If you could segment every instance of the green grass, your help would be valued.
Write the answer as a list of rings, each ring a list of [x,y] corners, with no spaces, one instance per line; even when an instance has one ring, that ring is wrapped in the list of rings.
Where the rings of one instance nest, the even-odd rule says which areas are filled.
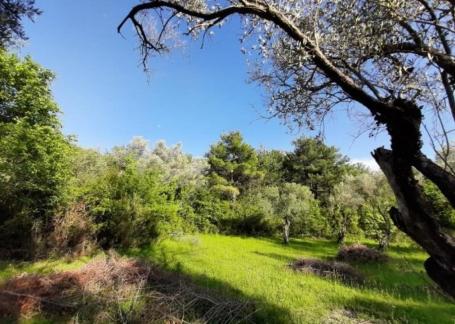
[[[368,278],[366,283],[360,286],[351,286],[332,280],[321,278],[308,274],[296,273],[287,267],[288,262],[302,257],[307,258],[330,259],[337,253],[337,245],[330,241],[311,239],[293,240],[289,246],[283,246],[279,239],[233,237],[216,235],[198,235],[172,240],[163,240],[145,249],[129,251],[127,254],[147,259],[168,269],[190,275],[198,285],[217,290],[221,293],[258,302],[257,322],[264,323],[355,323],[369,320],[374,323],[455,323],[455,304],[440,295],[425,274],[422,264],[426,257],[425,253],[412,246],[392,246],[389,251],[390,261],[385,264],[359,264],[353,265]],[[45,274],[55,272],[76,269],[88,262],[91,258],[81,258],[71,261],[62,259],[20,263],[0,262],[0,282],[23,273]],[[50,323],[49,319],[36,318],[20,321],[26,323]]]
[[[200,235],[176,240],[165,240],[146,249],[130,251],[130,254],[143,257],[161,265],[168,269],[190,275],[198,284],[218,290],[222,293],[257,301],[260,309],[257,315],[261,322],[278,323],[325,323],[330,319],[334,323],[349,322],[346,309],[358,319],[376,322],[399,323],[455,323],[455,305],[437,293],[425,274],[422,264],[426,257],[425,253],[412,246],[392,246],[389,252],[390,260],[387,264],[358,264],[354,266],[367,276],[367,282],[361,286],[349,286],[333,280],[325,279],[308,274],[297,273],[286,267],[289,262],[301,257],[326,259],[335,256],[338,247],[333,242],[309,239],[293,240],[289,246],[283,246],[279,240],[221,236],[215,235]]]
[[[79,268],[86,263],[92,258],[88,257],[82,257],[77,259],[48,259],[35,262],[24,262],[4,261],[0,261],[0,283],[13,277],[24,273],[31,274],[47,274],[64,271],[74,270]]]

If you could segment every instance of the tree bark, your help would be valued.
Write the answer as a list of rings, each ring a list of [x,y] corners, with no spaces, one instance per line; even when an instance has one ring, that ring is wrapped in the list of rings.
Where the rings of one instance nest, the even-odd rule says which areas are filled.
[[[398,209],[394,208],[390,209],[390,215],[394,223],[399,229],[407,234],[425,250],[431,257],[425,261],[425,268],[429,276],[450,296],[455,297],[455,242],[453,238],[442,232],[440,227],[436,220],[432,217],[431,210],[414,177],[411,163],[410,163],[392,151],[381,148],[375,151],[373,155],[379,165],[386,176],[394,192],[397,199]]]
[[[408,235],[424,249],[431,257],[424,263],[428,275],[448,294],[455,298],[455,239],[442,231],[427,200],[414,176],[413,167],[415,167],[440,188],[441,192],[446,196],[453,205],[455,189],[455,183],[448,173],[425,157],[421,152],[422,145],[420,128],[422,120],[421,110],[415,103],[400,99],[396,99],[390,103],[391,109],[386,113],[375,117],[378,122],[385,125],[391,138],[391,150],[380,148],[374,151],[373,156],[388,180],[397,200],[398,209],[393,207],[390,211],[390,216],[397,227]]]
[[[289,243],[289,237],[291,221],[287,218],[284,219],[283,232],[283,240],[284,244],[288,245]]]

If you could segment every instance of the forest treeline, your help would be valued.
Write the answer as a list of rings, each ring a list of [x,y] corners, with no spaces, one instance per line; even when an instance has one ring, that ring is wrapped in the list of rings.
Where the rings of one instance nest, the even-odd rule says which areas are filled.
[[[395,205],[395,198],[384,176],[359,165],[354,165],[335,148],[325,145],[322,140],[302,137],[295,140],[291,151],[256,149],[247,143],[239,132],[222,133],[219,140],[210,147],[204,157],[194,157],[183,152],[181,145],[169,146],[159,141],[153,148],[141,137],[134,138],[129,145],[115,147],[107,152],[81,148],[73,137],[64,135],[61,128],[59,107],[54,100],[50,88],[54,75],[28,57],[23,59],[2,49],[0,55],[0,169],[0,244],[2,257],[15,258],[28,258],[60,254],[85,254],[100,248],[127,248],[145,245],[160,237],[196,232],[270,236],[281,235],[286,244],[290,236],[310,236],[330,238],[342,243],[348,234],[377,240],[380,249],[385,249],[390,241],[402,237],[394,226],[388,214],[390,207]],[[433,183],[421,179],[425,192],[446,231],[455,230],[455,212]]]

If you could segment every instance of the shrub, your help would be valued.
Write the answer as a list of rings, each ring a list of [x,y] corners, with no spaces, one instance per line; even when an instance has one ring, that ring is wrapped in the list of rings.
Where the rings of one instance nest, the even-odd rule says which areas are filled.
[[[306,273],[310,273],[314,274],[318,276],[331,278],[340,280],[347,283],[357,283],[359,284],[364,282],[364,278],[362,274],[361,274],[348,264],[341,262],[329,261],[325,261],[313,259],[300,259],[290,264],[290,266],[293,270],[300,271]]]
[[[373,249],[361,244],[355,244],[341,247],[338,253],[336,258],[343,261],[350,262],[383,262],[387,261],[387,256],[379,250]]]
[[[82,202],[72,204],[63,212],[54,218],[53,223],[53,230],[50,239],[50,247],[54,253],[75,256],[87,255],[92,253],[96,248],[95,236],[96,232],[96,227],[92,219],[87,211],[87,206]]]

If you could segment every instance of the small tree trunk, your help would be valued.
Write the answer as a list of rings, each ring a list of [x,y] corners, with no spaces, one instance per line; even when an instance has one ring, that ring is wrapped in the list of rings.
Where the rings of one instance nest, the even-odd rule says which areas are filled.
[[[338,245],[342,245],[344,244],[345,236],[345,232],[343,231],[339,231],[337,238],[337,243]]]
[[[288,245],[289,243],[289,236],[291,221],[287,218],[284,219],[283,232],[283,238],[284,244]]]
[[[391,238],[391,232],[387,231],[381,238],[379,241],[378,249],[383,252],[387,250],[389,246]]]
[[[341,216],[341,220],[340,227],[338,231],[337,242],[338,245],[343,245],[345,240],[347,229],[347,216],[344,210],[342,208],[340,211]]]

